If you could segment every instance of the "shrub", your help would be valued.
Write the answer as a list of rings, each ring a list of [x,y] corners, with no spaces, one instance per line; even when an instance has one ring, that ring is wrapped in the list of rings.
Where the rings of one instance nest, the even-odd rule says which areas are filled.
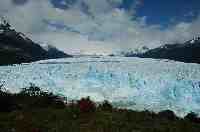
[[[14,108],[15,110],[15,106],[16,106],[14,102],[14,100],[12,94],[5,92],[3,91],[6,91],[2,89],[3,85],[0,87],[0,112],[9,112],[13,110]]]
[[[52,93],[45,92],[41,90],[41,89],[33,84],[30,84],[32,85],[28,88],[23,88],[21,92],[18,94],[17,95],[19,100],[21,100],[20,103],[22,103],[23,106],[21,107],[26,108],[42,108],[49,107],[60,108],[64,108],[65,106],[63,101],[61,97],[57,96]],[[26,101],[27,100],[29,101]]]
[[[200,118],[198,118],[198,115],[196,113],[192,112],[188,113],[184,118],[185,120],[193,122],[200,123]]]
[[[158,115],[159,117],[164,118],[169,120],[173,120],[177,119],[177,118],[173,111],[169,110],[165,110],[158,113]]]
[[[100,104],[98,108],[101,110],[106,111],[112,111],[113,109],[112,105],[106,100],[101,104]]]
[[[94,112],[96,110],[96,106],[94,102],[89,99],[91,98],[88,97],[86,98],[82,98],[82,99],[78,101],[78,106],[81,112]]]
[[[23,88],[21,92],[20,93],[21,95],[32,96],[36,96],[45,95],[48,93],[41,91],[41,89],[40,88],[31,83],[29,88]]]

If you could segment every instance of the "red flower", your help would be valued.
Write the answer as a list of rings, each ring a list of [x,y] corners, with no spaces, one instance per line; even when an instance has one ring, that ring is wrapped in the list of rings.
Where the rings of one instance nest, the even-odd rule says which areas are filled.
[[[79,101],[78,102],[78,106],[81,112],[90,112],[94,111],[96,107],[94,102],[91,101],[89,97],[85,98],[83,98]]]

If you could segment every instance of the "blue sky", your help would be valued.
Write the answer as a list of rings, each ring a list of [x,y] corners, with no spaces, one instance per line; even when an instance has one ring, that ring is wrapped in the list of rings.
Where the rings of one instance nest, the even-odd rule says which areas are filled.
[[[191,21],[197,17],[200,11],[200,1],[198,0],[154,0],[152,1],[148,0],[144,0],[143,3],[143,4],[137,11],[137,16],[147,16],[147,23],[150,24],[161,24],[165,26],[172,24],[177,23],[181,21],[187,21],[185,22]],[[131,1],[132,0],[128,0],[126,1]],[[129,2],[127,2],[128,5]]]
[[[196,36],[200,36],[200,0],[152,0],[154,1],[146,0],[0,0],[0,16],[4,16],[16,30],[24,33],[33,40],[42,44],[51,44],[68,53],[97,54],[108,54],[121,51],[139,49],[144,46],[151,48],[157,47],[167,43],[181,43]]]
[[[146,0],[140,0],[140,3],[136,9],[135,6],[135,1],[137,0],[123,0],[121,4],[117,6],[119,7],[117,8],[123,8],[128,11],[133,9],[136,10],[136,16],[138,17],[142,17],[146,16],[147,22],[149,25],[159,24],[165,27],[175,23],[177,23],[181,21],[190,22],[197,17],[200,11],[200,1],[198,0],[152,0],[154,1]],[[57,0],[51,0],[54,6],[63,9],[68,9],[69,7],[69,5],[76,3],[77,0]],[[64,1],[66,2],[66,4],[62,4],[64,3]]]

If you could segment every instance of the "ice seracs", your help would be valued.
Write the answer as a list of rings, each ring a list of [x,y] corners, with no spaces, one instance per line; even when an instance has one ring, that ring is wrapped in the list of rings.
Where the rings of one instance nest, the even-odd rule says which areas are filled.
[[[171,61],[167,60],[160,60],[137,58],[115,57],[108,57],[102,56],[100,57],[79,57],[63,59],[57,59],[41,61],[36,62],[24,65],[8,66],[4,66],[0,67],[0,82],[3,82],[5,88],[7,88],[12,92],[16,92],[20,90],[20,88],[28,87],[32,83],[46,90],[68,97],[68,99],[79,99],[82,97],[90,96],[93,100],[98,101],[108,100],[117,106],[140,110],[148,109],[149,110],[157,111],[169,109],[175,111],[179,116],[183,116],[188,112],[192,111],[200,114],[200,65],[196,64]]]

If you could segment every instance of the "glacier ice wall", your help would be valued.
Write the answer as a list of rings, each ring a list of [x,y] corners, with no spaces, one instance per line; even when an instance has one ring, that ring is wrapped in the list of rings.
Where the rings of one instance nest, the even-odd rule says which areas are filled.
[[[82,97],[88,96],[97,101],[108,100],[117,106],[140,110],[146,109],[151,110],[158,111],[166,109],[170,109],[174,111],[179,115],[182,116],[191,111],[200,113],[200,65],[196,64],[188,64],[180,62],[176,62],[167,60],[159,60],[135,58],[115,57],[102,57],[98,58],[84,57],[74,58],[51,60],[41,61],[29,64],[10,66],[0,66],[0,83],[1,83],[12,92],[18,92],[22,88],[29,86],[31,82],[44,89],[60,95],[66,96],[71,99],[79,99]]]

